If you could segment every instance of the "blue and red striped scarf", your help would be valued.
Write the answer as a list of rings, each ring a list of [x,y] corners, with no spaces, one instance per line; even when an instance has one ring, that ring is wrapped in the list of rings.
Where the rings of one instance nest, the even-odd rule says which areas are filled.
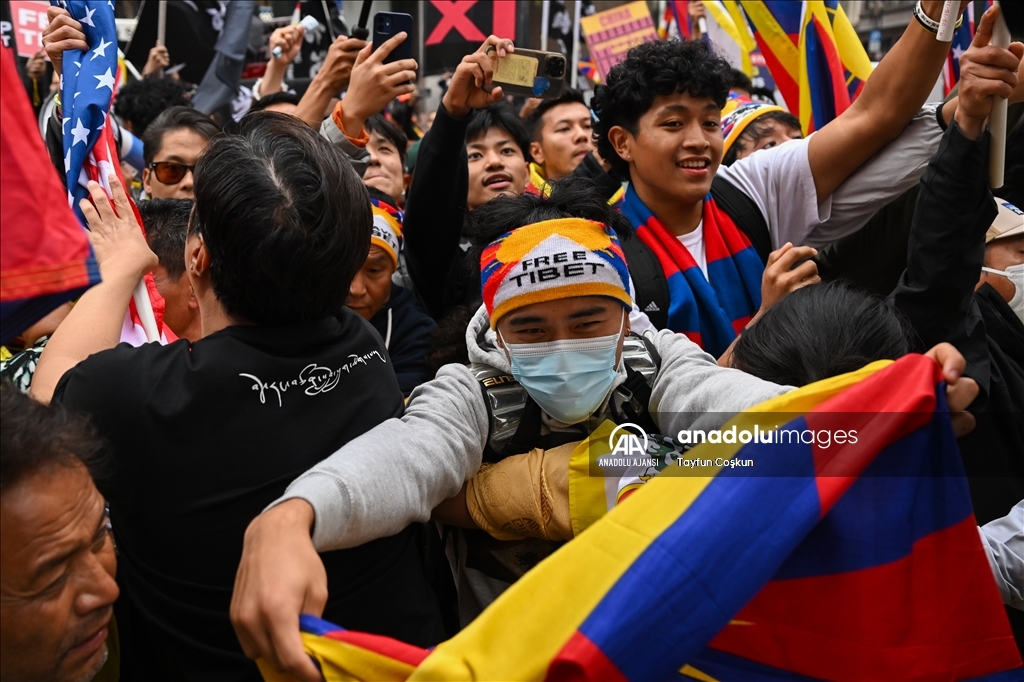
[[[710,194],[705,198],[703,208],[703,227],[708,279],[684,245],[655,217],[629,185],[620,211],[632,222],[640,239],[658,258],[667,280],[669,293],[668,328],[678,333],[682,333],[715,357],[719,357],[758,310],[761,302],[761,283],[764,266],[751,242],[726,213],[718,207]]]

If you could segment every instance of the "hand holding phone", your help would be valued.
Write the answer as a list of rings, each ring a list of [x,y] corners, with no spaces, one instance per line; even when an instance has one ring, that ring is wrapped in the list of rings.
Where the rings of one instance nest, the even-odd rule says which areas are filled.
[[[373,49],[376,50],[399,33],[403,32],[408,36],[412,36],[412,16],[406,13],[384,12],[379,12],[374,15],[373,22]],[[406,39],[394,48],[384,59],[385,64],[401,60],[412,58],[412,41]]]
[[[492,82],[500,85],[506,94],[547,99],[558,99],[564,91],[567,61],[564,55],[559,53],[522,49],[502,57],[492,48],[488,54],[494,64]]]
[[[494,87],[492,80],[494,65],[493,60],[488,55],[488,51],[493,50],[501,57],[516,51],[511,40],[498,38],[492,35],[474,52],[464,57],[452,76],[443,100],[443,105],[448,114],[456,118],[464,118],[473,108],[482,108],[501,99],[505,95],[501,87]]]

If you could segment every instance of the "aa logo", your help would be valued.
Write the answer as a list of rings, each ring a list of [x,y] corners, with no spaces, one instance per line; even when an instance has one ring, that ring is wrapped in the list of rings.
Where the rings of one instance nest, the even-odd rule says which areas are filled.
[[[632,456],[636,457],[645,456],[648,450],[649,440],[645,430],[636,424],[624,423],[615,427],[609,436],[608,445],[612,455]]]

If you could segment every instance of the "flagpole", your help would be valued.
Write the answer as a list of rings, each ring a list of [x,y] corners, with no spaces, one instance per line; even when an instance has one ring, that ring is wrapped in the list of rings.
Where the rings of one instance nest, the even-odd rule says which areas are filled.
[[[426,68],[425,37],[425,8],[419,7],[417,14],[417,27],[418,71],[420,84],[425,86],[427,73]]]
[[[989,119],[990,145],[989,167],[988,171],[990,187],[994,189],[1004,186],[1005,147],[1007,123],[1007,100],[997,96],[994,100]],[[1000,12],[993,25],[991,44],[1004,49],[1008,48],[1011,36],[1000,6]]]
[[[573,40],[572,57],[570,68],[571,68],[571,86],[574,90],[578,87],[579,57],[579,40],[582,6],[582,0],[575,0]]]
[[[158,0],[157,42],[157,46],[165,46],[166,31],[167,5],[166,0]]]
[[[541,39],[540,50],[545,51],[547,50],[549,31],[549,26],[550,0],[543,0],[542,5],[541,32]]]
[[[155,342],[160,340],[160,337],[151,301],[144,278],[139,280],[133,292],[133,299],[135,303],[137,312],[148,342]]]

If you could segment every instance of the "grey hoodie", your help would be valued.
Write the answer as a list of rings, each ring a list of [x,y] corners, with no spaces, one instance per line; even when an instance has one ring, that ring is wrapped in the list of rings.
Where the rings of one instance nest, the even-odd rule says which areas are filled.
[[[303,498],[314,508],[316,517],[312,539],[318,552],[346,548],[397,533],[411,523],[427,521],[436,505],[458,493],[463,484],[478,471],[488,435],[488,414],[480,384],[467,367],[453,364],[440,368],[435,379],[413,390],[402,417],[389,419],[355,439],[294,481],[275,505],[292,498]],[[682,335],[664,330],[648,334],[661,356],[661,366],[653,381],[650,410],[662,433],[673,434],[688,428],[718,428],[733,414],[790,390],[736,370],[717,366],[716,360]],[[482,306],[466,329],[469,355],[473,361],[487,363],[504,372],[511,371],[505,354],[495,346],[486,311]],[[545,424],[556,429],[560,423],[545,415]],[[616,385],[626,378],[623,369]]]

